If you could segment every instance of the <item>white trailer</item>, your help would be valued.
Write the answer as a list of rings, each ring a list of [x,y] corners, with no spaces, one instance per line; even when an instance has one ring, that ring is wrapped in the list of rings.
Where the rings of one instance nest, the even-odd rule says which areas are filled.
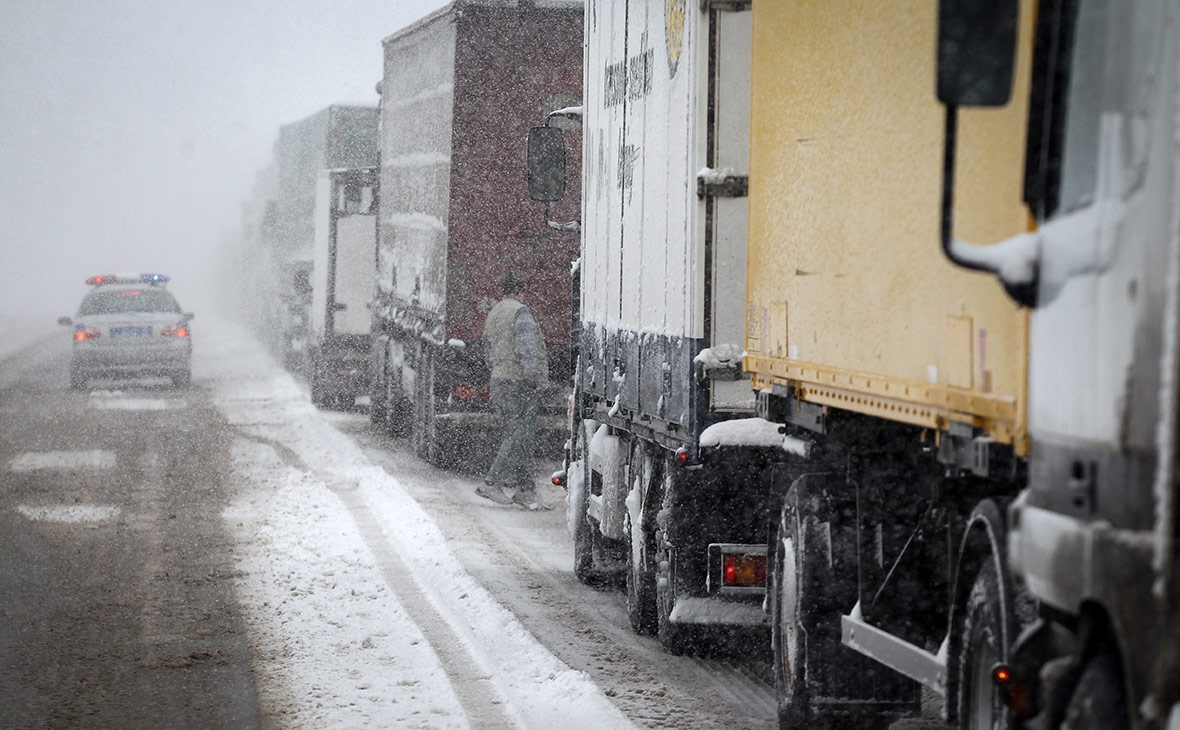
[[[370,304],[375,292],[377,189],[377,168],[323,170],[318,174],[315,197],[313,262],[311,278],[312,298],[308,340],[312,400],[320,406],[348,407],[368,391],[369,344],[371,324]]]
[[[739,367],[745,328],[746,200],[749,121],[750,19],[749,2],[646,2],[589,4],[585,16],[582,213],[577,369],[566,478],[570,493],[568,518],[575,541],[575,570],[584,582],[625,576],[631,622],[636,631],[656,633],[671,652],[690,650],[697,635],[765,629],[761,607],[766,543],[758,528],[735,530],[729,514],[765,513],[760,467],[782,455],[782,438],[774,425],[753,417],[754,396]],[[537,180],[546,181],[555,167],[540,160],[557,132],[546,130],[530,143]],[[534,198],[553,202],[554,192],[536,187]]]

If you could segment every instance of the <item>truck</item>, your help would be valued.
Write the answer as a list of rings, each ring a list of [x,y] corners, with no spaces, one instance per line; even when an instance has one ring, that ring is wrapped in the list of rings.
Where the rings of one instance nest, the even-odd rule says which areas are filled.
[[[263,324],[263,332],[269,341],[275,342],[276,353],[290,370],[301,375],[309,374],[308,348],[312,297],[311,275],[315,233],[316,192],[320,171],[326,169],[350,169],[376,166],[377,160],[377,108],[369,105],[340,103],[328,106],[303,119],[280,126],[271,165],[263,174],[255,193],[265,198],[251,205],[251,209],[261,214],[261,219],[247,224],[246,239],[256,241],[260,249],[250,262],[257,270],[249,278],[252,289],[262,292],[271,301],[272,313]],[[280,331],[277,337],[271,328]]]
[[[778,511],[769,534],[768,602],[781,727],[879,727],[917,710],[922,688],[943,699],[943,718],[965,728],[1180,728],[1180,594],[1177,584],[1177,324],[1180,313],[1180,219],[1177,212],[1177,8],[1173,2],[942,1],[935,3],[754,3],[747,314],[744,362],[761,417],[782,426],[784,439],[804,445],[769,471],[768,487]]]
[[[535,313],[549,353],[549,383],[543,398],[539,440],[560,453],[570,372],[571,263],[577,256],[577,236],[548,227],[528,196],[522,143],[533,120],[581,100],[582,3],[566,0],[457,0],[383,40],[384,69],[380,87],[380,157],[376,281],[372,312],[370,413],[373,421],[393,434],[409,436],[416,453],[435,463],[471,468],[490,461],[487,453],[499,423],[490,405],[482,328],[487,312],[502,297],[501,282],[509,270],[527,279],[521,298]],[[558,207],[553,213],[575,217],[577,213]]]
[[[353,407],[358,397],[367,396],[371,324],[369,305],[375,291],[376,225],[378,193],[376,167],[354,169],[326,169],[319,172],[316,190],[310,312],[307,345],[311,399],[316,406]]]
[[[745,304],[751,18],[749,2],[669,2],[594,3],[586,13],[585,96],[582,112],[583,175],[577,361],[567,452],[559,478],[567,488],[567,518],[574,544],[574,569],[581,581],[625,585],[630,624],[639,634],[655,634],[672,653],[692,652],[716,641],[739,643],[765,635],[769,624],[762,607],[766,558],[764,526],[742,516],[767,513],[764,471],[785,456],[777,425],[755,417],[755,397],[740,367],[746,316]],[[530,133],[530,163],[533,198],[550,203],[560,196],[548,183],[561,177],[564,133],[546,124]]]

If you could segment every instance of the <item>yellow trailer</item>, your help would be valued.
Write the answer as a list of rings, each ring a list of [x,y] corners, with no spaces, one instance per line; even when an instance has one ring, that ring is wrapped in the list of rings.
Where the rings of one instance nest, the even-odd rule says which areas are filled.
[[[1027,451],[1025,406],[1028,318],[991,275],[963,270],[939,254],[944,113],[935,96],[936,5],[925,0],[835,2],[814,1],[754,4],[746,350],[745,366],[757,391],[785,385],[801,401],[916,425],[939,432],[962,423],[1023,454]],[[976,243],[1001,241],[1029,228],[1030,218],[1021,198],[1031,32],[1021,39],[1013,102],[1000,109],[964,111],[959,126],[956,237]]]
[[[781,509],[771,530],[769,600],[781,728],[847,726],[884,729],[894,717],[919,711],[922,684],[946,699],[944,716],[970,727],[993,727],[1002,712],[988,672],[1005,658],[1026,619],[1004,562],[1005,513],[1025,479],[1030,445],[1028,423],[1030,313],[995,276],[964,267],[964,250],[976,261],[1005,258],[987,252],[991,244],[1027,238],[1034,224],[1024,194],[1035,22],[1032,1],[995,27],[1006,102],[990,108],[950,109],[938,100],[939,54],[949,47],[944,36],[990,30],[970,23],[940,27],[939,3],[922,0],[753,2],[745,367],[750,376],[760,417],[781,424],[788,461],[774,468],[767,482]],[[984,20],[1018,7],[1014,0],[975,8]]]

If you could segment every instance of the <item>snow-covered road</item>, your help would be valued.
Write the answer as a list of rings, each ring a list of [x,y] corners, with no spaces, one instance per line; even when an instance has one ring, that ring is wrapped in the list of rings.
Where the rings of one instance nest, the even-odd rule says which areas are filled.
[[[235,539],[236,588],[253,652],[261,712],[279,727],[576,728],[675,727],[679,728],[770,727],[773,691],[738,663],[666,656],[655,641],[630,634],[620,595],[583,587],[574,577],[559,488],[544,492],[554,511],[532,512],[493,505],[473,495],[473,480],[428,466],[406,453],[400,444],[370,428],[364,413],[324,413],[311,406],[305,387],[278,366],[245,332],[225,323],[208,323],[195,343],[194,377],[233,429],[231,475],[239,495],[222,516]]]
[[[584,673],[569,668],[538,642],[464,568],[433,521],[392,475],[371,463],[354,441],[340,432],[311,405],[304,389],[244,333],[222,324],[207,330],[196,348],[195,376],[213,389],[213,400],[237,433],[233,449],[233,476],[248,487],[223,516],[238,539],[239,591],[254,654],[262,712],[284,727],[500,727],[545,728],[568,724],[571,717],[584,728],[625,728],[633,725]]]

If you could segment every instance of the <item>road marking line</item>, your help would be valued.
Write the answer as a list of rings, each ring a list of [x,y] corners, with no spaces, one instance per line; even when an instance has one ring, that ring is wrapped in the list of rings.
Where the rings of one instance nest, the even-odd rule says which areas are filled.
[[[24,452],[13,458],[9,465],[9,470],[15,472],[25,472],[41,470],[113,469],[116,465],[116,456],[114,452],[103,450],[90,450],[86,451],[70,451]]]
[[[73,504],[69,505],[34,506],[28,505],[18,505],[15,510],[29,520],[64,523],[80,523],[99,522],[115,518],[121,513],[121,509],[116,506],[89,504]]]
[[[89,401],[89,406],[94,409],[105,410],[154,411],[176,409],[184,409],[188,407],[187,401],[183,399],[144,398],[122,397],[118,395],[105,393],[93,393]]]

